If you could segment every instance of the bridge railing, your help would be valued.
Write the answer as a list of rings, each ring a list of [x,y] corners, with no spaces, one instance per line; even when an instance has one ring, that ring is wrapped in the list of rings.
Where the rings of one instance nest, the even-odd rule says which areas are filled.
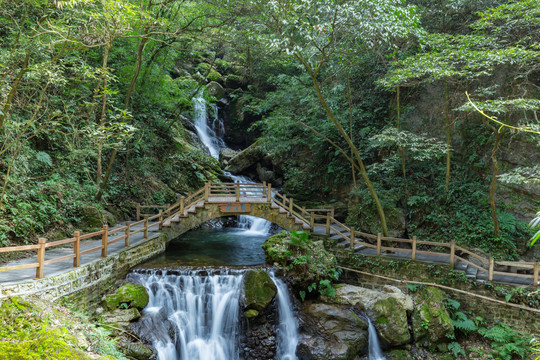
[[[0,253],[5,253],[25,251],[36,251],[35,257],[36,261],[31,263],[9,266],[0,266],[0,272],[21,270],[35,268],[36,272],[35,279],[43,278],[44,270],[47,265],[73,259],[73,268],[80,267],[81,257],[91,253],[101,251],[100,256],[103,258],[108,256],[108,250],[109,246],[117,242],[124,241],[124,248],[130,247],[130,239],[134,234],[143,233],[143,240],[148,238],[149,230],[155,227],[161,228],[163,221],[164,211],[160,210],[158,214],[151,216],[144,216],[144,219],[134,222],[126,222],[126,225],[113,229],[109,229],[108,225],[104,225],[101,230],[90,233],[83,234],[79,231],[74,232],[73,237],[51,242],[47,242],[47,238],[39,238],[37,245],[31,245],[7,247],[0,248]],[[46,259],[47,249],[70,246],[74,252],[70,254]],[[101,238],[101,243],[97,246],[81,250],[81,241],[94,238]],[[141,225],[140,229],[134,229]]]

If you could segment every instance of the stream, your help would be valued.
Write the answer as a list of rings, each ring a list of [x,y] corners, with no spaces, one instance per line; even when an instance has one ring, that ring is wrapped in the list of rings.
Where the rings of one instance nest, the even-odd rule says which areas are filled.
[[[270,235],[271,223],[263,219],[243,215],[237,216],[236,227],[223,227],[203,228],[189,232],[171,241],[164,253],[139,266],[128,274],[127,281],[144,285],[150,295],[150,301],[142,312],[143,317],[139,321],[140,336],[150,340],[157,353],[158,360],[236,360],[257,358],[242,342],[250,334],[252,324],[242,315],[241,300],[243,293],[243,281],[246,271],[255,266],[260,269],[265,263],[265,255],[261,246]],[[270,338],[275,339],[271,358],[278,360],[297,360],[296,349],[299,341],[298,324],[286,283],[275,275],[271,268],[264,268],[276,286],[275,309],[277,316]],[[226,146],[222,138],[224,128],[215,108],[215,117],[209,121],[206,103],[202,96],[194,99],[194,119],[198,135],[213,157],[218,158],[220,150]],[[233,181],[254,182],[243,176],[226,173]],[[370,360],[384,359],[378,349],[373,354],[370,347]],[[372,336],[370,327],[370,341]]]

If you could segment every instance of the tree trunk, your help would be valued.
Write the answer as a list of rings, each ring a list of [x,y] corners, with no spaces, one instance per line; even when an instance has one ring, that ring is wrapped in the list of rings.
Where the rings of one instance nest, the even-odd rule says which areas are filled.
[[[110,48],[109,42],[104,49],[104,53],[102,67],[103,74],[102,85],[102,106],[100,120],[100,126],[103,128],[105,124],[107,104],[107,86],[108,82],[107,75],[107,68],[109,52]],[[98,148],[97,161],[97,165],[96,182],[99,186],[101,180],[102,172],[102,159],[103,143],[103,139],[104,138],[100,137]]]
[[[352,105],[352,96],[351,92],[350,75],[351,74],[347,73],[347,94],[348,98],[349,114],[349,131],[352,143],[353,142],[354,144],[353,130],[353,126]],[[356,172],[355,168],[352,163],[351,165],[352,175],[353,185],[356,189],[357,185],[356,176]],[[351,149],[351,157],[352,159],[354,155]]]
[[[326,113],[347,143],[355,157],[360,169],[360,173],[370,193],[375,204],[381,222],[381,226],[384,236],[388,236],[388,232],[385,214],[382,205],[375,189],[368,176],[365,166],[357,148],[352,142],[351,139],[343,128],[326,102],[324,98],[318,81],[315,74],[309,65],[304,59],[299,58],[303,65],[310,75],[312,79],[317,96]]]

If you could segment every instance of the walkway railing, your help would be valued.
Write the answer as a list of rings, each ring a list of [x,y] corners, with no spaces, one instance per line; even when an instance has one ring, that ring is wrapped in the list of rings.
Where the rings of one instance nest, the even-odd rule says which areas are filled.
[[[49,242],[43,238],[38,239],[38,244],[0,248],[0,253],[27,251],[36,251],[37,255],[34,263],[0,267],[0,271],[7,271],[36,268],[36,278],[42,278],[44,266],[73,258],[73,267],[79,267],[81,256],[101,250],[101,257],[106,257],[109,245],[123,240],[125,248],[130,246],[130,236],[143,232],[143,238],[147,240],[149,230],[155,227],[161,230],[163,224],[178,216],[185,217],[189,211],[196,212],[198,206],[203,207],[205,203],[234,202],[248,201],[254,203],[264,203],[279,208],[288,216],[293,217],[312,231],[322,229],[327,236],[331,235],[348,242],[351,252],[358,247],[374,249],[377,256],[386,256],[385,252],[394,253],[404,253],[406,258],[417,260],[417,255],[428,255],[447,259],[449,264],[454,267],[458,261],[488,274],[488,280],[492,281],[495,274],[530,279],[533,286],[540,286],[539,279],[540,266],[538,262],[496,261],[492,258],[486,258],[462,247],[456,245],[454,241],[446,243],[417,240],[415,235],[411,240],[359,232],[334,218],[334,209],[307,209],[299,205],[292,198],[273,190],[271,184],[223,183],[207,182],[204,187],[169,206],[137,205],[137,222],[127,222],[125,226],[110,230],[106,224],[100,231],[84,234],[76,231],[72,238]],[[73,243],[73,254],[45,260],[46,249]],[[102,237],[101,245],[84,251],[80,251],[81,240]],[[141,209],[160,209],[158,214],[142,214]],[[518,269],[526,273],[516,273]]]

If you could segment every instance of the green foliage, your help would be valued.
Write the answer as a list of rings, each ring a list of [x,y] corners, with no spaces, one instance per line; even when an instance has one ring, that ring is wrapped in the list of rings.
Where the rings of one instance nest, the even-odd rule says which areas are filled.
[[[451,351],[455,358],[461,357],[465,357],[466,355],[466,353],[462,346],[457,342],[456,343],[455,341],[448,344],[448,349]]]
[[[527,359],[531,349],[529,345],[530,341],[530,338],[513,330],[509,327],[503,324],[497,325],[490,328],[480,328],[478,331],[483,337],[491,341],[491,346],[493,350],[493,354],[499,359],[504,360],[510,360],[516,357],[523,359]]]
[[[100,329],[89,323],[88,319],[66,314],[66,309],[54,307],[50,304],[40,303],[36,300],[26,301],[16,297],[4,300],[0,308],[0,358],[19,360],[44,359],[92,359],[85,352],[89,350],[104,355],[113,355],[120,360],[126,359],[115,347],[113,341]],[[81,349],[78,344],[82,344],[77,337],[85,337],[88,341],[90,348]]]

